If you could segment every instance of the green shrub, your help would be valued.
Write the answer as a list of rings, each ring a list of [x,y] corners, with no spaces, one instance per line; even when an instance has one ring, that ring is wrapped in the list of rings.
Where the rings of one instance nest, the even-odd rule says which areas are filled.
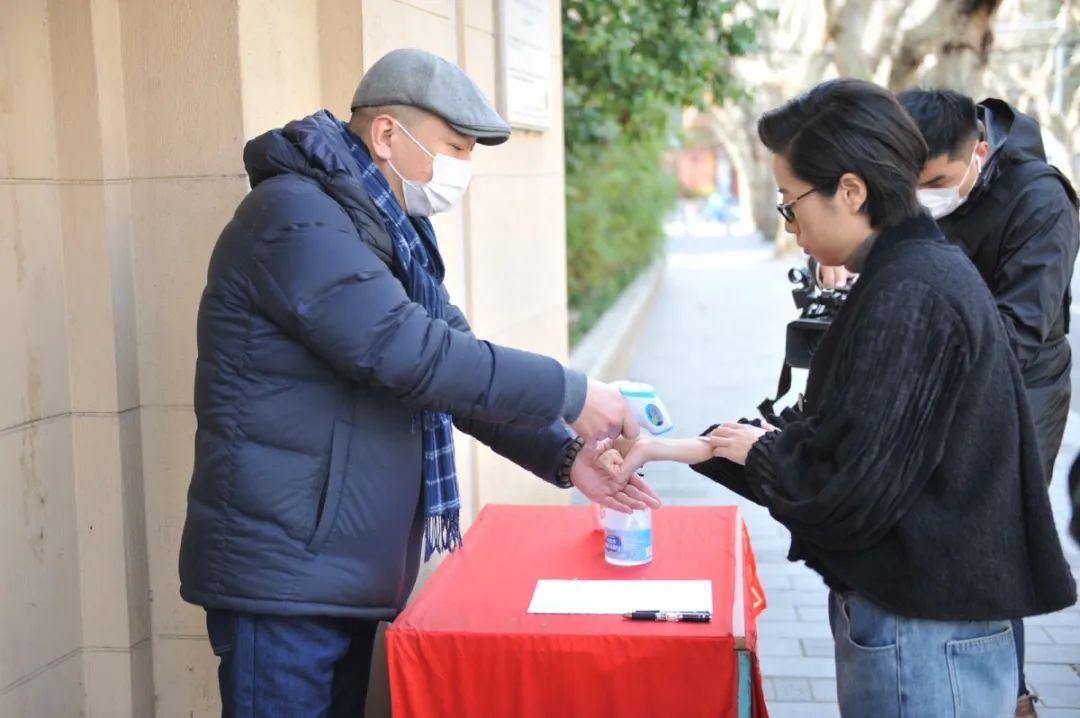
[[[731,72],[728,58],[751,50],[762,15],[742,0],[562,0],[566,169],[568,293],[571,343],[576,343],[625,287],[659,252],[663,238],[661,222],[677,197],[677,184],[662,164],[675,119],[684,106],[720,102],[742,91]]]
[[[662,219],[677,198],[677,185],[673,177],[661,167],[662,148],[659,142],[617,140],[609,146],[586,145],[572,150],[573,157],[567,164],[575,168],[566,175],[568,301],[571,309],[570,340],[573,345],[589,329],[625,288],[660,252],[663,240]]]

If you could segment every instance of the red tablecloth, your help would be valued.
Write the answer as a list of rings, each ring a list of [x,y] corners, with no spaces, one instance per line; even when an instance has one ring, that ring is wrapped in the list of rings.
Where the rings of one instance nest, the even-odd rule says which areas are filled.
[[[764,607],[764,596],[756,575],[748,538],[736,507],[666,507],[654,513],[654,560],[640,567],[615,567],[603,561],[603,538],[594,528],[591,507],[485,506],[465,537],[465,545],[443,563],[386,633],[394,718],[534,718],[601,717],[634,718],[723,718],[737,716],[737,645],[753,650],[756,645],[755,617]],[[527,614],[537,579],[712,579],[714,620],[708,624],[632,622],[617,616]],[[752,684],[753,716],[766,716],[755,659]],[[741,590],[743,602],[736,601],[735,589]],[[744,561],[735,561],[740,546]]]

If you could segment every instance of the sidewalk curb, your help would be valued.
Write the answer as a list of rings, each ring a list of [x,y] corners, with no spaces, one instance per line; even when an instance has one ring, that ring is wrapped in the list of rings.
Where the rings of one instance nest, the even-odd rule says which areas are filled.
[[[581,340],[571,352],[568,365],[584,372],[593,378],[602,381],[611,381],[624,378],[632,356],[632,350],[663,280],[667,260],[661,255],[626,288],[616,301],[602,316],[593,328]]]

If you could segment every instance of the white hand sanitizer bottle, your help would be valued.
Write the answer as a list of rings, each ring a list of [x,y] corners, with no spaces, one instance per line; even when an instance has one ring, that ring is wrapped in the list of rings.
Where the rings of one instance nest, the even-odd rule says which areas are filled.
[[[646,564],[652,560],[652,537],[651,512],[647,507],[628,515],[609,509],[602,509],[605,544],[605,560],[612,565],[631,566]]]

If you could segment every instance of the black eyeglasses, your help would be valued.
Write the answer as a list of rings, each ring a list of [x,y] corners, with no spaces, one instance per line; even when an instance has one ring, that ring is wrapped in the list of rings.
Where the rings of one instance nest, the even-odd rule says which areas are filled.
[[[794,204],[816,191],[817,187],[813,187],[787,203],[778,203],[775,208],[787,222],[795,222]]]

